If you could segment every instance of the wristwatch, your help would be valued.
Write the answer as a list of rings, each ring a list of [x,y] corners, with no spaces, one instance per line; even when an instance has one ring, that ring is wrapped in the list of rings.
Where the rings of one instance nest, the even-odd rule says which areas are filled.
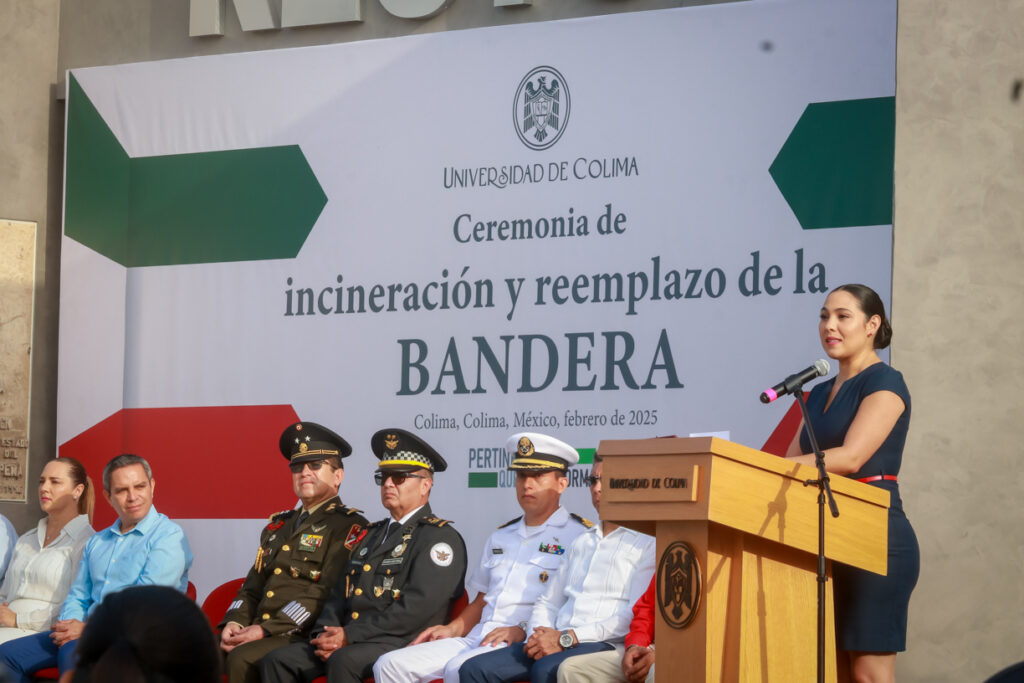
[[[565,650],[569,649],[575,646],[576,642],[569,630],[562,630],[558,640],[559,645]]]

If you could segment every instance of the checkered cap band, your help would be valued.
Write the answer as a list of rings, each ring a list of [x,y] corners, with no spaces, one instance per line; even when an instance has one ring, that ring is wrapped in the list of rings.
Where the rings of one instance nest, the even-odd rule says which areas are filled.
[[[413,466],[420,467],[434,471],[434,466],[430,459],[419,453],[408,451],[397,451],[388,453],[380,460],[379,467],[383,468],[399,466]]]

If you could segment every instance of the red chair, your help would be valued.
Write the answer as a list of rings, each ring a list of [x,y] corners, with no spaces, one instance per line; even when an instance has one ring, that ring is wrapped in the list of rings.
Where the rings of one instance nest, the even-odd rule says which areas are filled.
[[[190,581],[188,581],[186,589],[186,596],[191,600],[195,601],[197,596],[197,590],[195,585]]]
[[[214,589],[203,601],[201,608],[215,630],[217,626],[225,614],[232,600],[236,595],[244,582],[244,578],[237,578],[224,583]]]
[[[463,593],[452,605],[449,612],[449,622],[453,619],[465,609],[469,602],[467,593],[465,590]],[[313,680],[313,683],[326,683],[326,676],[320,676]],[[374,683],[374,679],[372,677],[364,679],[364,683]],[[430,683],[436,683],[443,680],[441,679],[435,679],[437,680]]]

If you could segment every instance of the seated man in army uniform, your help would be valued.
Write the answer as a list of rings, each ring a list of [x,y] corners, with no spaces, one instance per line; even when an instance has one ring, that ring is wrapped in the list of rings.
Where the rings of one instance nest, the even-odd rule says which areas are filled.
[[[549,435],[523,432],[512,435],[506,442],[506,450],[512,457],[509,468],[516,473],[516,497],[524,514],[500,526],[486,542],[479,564],[466,587],[478,593],[472,603],[449,623],[430,627],[418,636],[412,646],[383,655],[374,666],[375,683],[425,683],[443,676],[445,683],[459,683],[459,667],[469,658],[512,643],[525,640],[527,623],[535,603],[559,571],[566,551],[574,539],[593,524],[560,506],[560,496],[568,487],[568,468],[578,463],[579,454],[572,446]]]
[[[446,470],[446,462],[432,447],[411,433],[398,429],[383,429],[372,436],[371,448],[380,461],[374,479],[380,487],[382,503],[391,517],[370,525],[367,535],[354,550],[348,566],[312,630],[312,641],[296,643],[272,652],[262,660],[260,669],[264,683],[307,682],[326,672],[328,683],[358,683],[372,675],[372,666],[380,655],[408,644],[424,627],[444,622],[452,603],[463,594],[467,555],[462,537],[446,521],[433,516],[428,502],[435,472]]]
[[[269,652],[293,642],[304,642],[325,600],[349,561],[350,552],[366,532],[367,521],[358,511],[344,506],[337,495],[344,476],[342,459],[351,454],[351,446],[341,437],[323,426],[310,422],[300,422],[286,428],[279,439],[280,452],[289,462],[293,488],[302,503],[302,508],[273,514],[263,531],[255,562],[239,592],[221,622],[221,649],[226,652],[226,666],[229,683],[259,683],[259,660]]]

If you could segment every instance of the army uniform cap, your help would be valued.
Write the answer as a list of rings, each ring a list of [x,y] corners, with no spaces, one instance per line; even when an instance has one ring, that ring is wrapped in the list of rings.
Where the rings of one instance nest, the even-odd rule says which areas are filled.
[[[579,454],[577,450],[568,444],[556,438],[541,433],[521,432],[511,435],[506,443],[506,450],[512,457],[509,467],[510,470],[544,471],[553,470],[566,472],[571,465],[579,464]]]
[[[410,472],[420,469],[427,469],[434,472],[444,471],[447,467],[447,463],[439,453],[419,437],[405,430],[393,428],[377,431],[371,438],[371,449],[380,461],[377,471]]]
[[[326,459],[332,457],[344,458],[350,455],[352,451],[351,445],[344,439],[333,431],[314,422],[298,422],[287,427],[283,432],[279,441],[279,448],[283,456],[291,463],[300,463]]]

